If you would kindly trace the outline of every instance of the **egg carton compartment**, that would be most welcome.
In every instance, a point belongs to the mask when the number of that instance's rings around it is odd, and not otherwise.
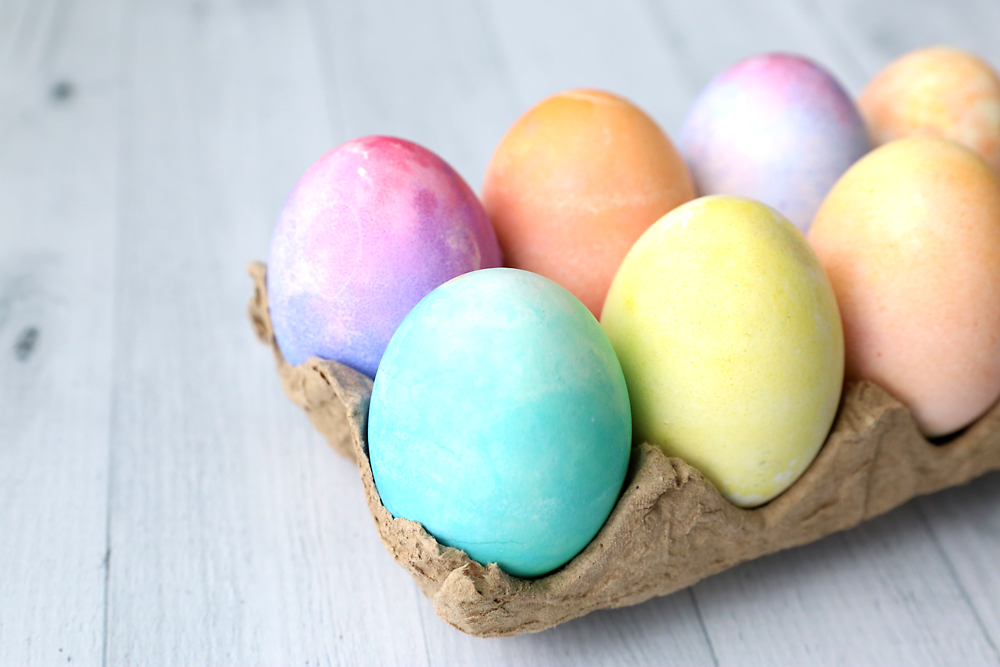
[[[382,542],[395,560],[409,572],[445,622],[473,636],[498,637],[540,631],[596,610],[633,605],[686,588],[704,578],[751,559],[816,540],[887,512],[915,497],[965,483],[989,471],[1000,469],[1000,403],[948,444],[934,445],[921,435],[908,409],[878,386],[869,382],[847,384],[832,431],[812,465],[789,490],[762,507],[744,510],[731,504],[693,467],[646,442],[634,447],[622,493],[602,529],[580,553],[556,572],[528,581],[507,574],[495,564],[484,566],[470,559],[463,551],[440,544],[416,522],[392,517],[381,503],[367,455],[366,422],[373,380],[337,362],[314,358],[294,367],[282,357],[271,328],[266,289],[266,266],[256,261],[248,268],[256,286],[248,311],[259,339],[271,347],[285,394],[306,412],[314,426],[337,452],[357,462],[366,499]]]

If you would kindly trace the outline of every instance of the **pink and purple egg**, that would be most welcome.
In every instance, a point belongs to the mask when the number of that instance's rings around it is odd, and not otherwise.
[[[782,212],[799,230],[806,232],[824,198],[839,177],[871,148],[864,124],[850,96],[829,72],[807,58],[786,54],[770,53],[753,56],[730,67],[710,82],[692,105],[680,131],[678,145],[692,173],[699,195],[726,194],[754,198]]]
[[[459,174],[434,153],[409,141],[375,135],[350,141],[328,152],[304,173],[284,204],[272,236],[268,266],[268,294],[275,337],[286,360],[297,366],[312,356],[339,361],[373,378],[387,344],[403,318],[424,296],[449,279],[470,271],[501,266],[501,254],[491,222],[476,196]]]

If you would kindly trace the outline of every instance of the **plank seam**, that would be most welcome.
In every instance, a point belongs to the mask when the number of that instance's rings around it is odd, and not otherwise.
[[[312,51],[318,63],[318,69],[323,75],[322,89],[325,102],[325,114],[328,125],[333,133],[335,143],[339,143],[342,139],[344,131],[349,129],[347,125],[347,116],[341,86],[340,78],[337,73],[336,63],[330,61],[330,57],[323,46],[322,33],[336,35],[337,25],[333,25],[331,30],[331,22],[327,12],[319,7],[320,0],[306,0],[307,11],[312,17],[314,47]]]
[[[824,32],[832,38],[828,42],[851,63],[864,80],[868,78],[873,74],[865,64],[864,59],[857,54],[849,39],[844,35],[838,22],[828,15],[824,8],[815,0],[796,0],[803,10],[816,18],[816,22],[829,28]]]
[[[104,607],[101,667],[107,667],[110,647],[110,580],[112,553],[112,540],[111,536],[115,474],[116,423],[119,409],[118,390],[115,381],[118,376],[116,371],[119,361],[119,341],[121,337],[121,325],[117,305],[119,267],[120,263],[118,242],[122,221],[124,191],[120,186],[121,165],[124,161],[126,138],[122,128],[127,126],[123,121],[128,112],[127,97],[126,53],[128,44],[129,27],[133,24],[132,3],[122,2],[121,30],[117,50],[117,114],[118,118],[116,144],[115,186],[116,192],[112,242],[114,246],[110,255],[114,258],[111,269],[111,312],[113,320],[111,330],[111,355],[112,383],[108,416],[108,439],[106,473],[107,477],[106,493]]]
[[[913,504],[920,521],[930,537],[935,549],[943,560],[949,575],[957,588],[963,601],[970,610],[976,621],[977,625],[997,658],[997,664],[1000,665],[1000,650],[988,630],[977,608],[973,603],[965,587],[960,579],[952,561],[948,555],[923,508],[924,499]]]
[[[703,617],[694,588],[689,588],[688,592],[694,608],[701,631],[709,650],[714,667],[719,667],[720,663]]]

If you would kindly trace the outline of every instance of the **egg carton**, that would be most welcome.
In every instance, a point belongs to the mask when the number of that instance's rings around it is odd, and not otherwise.
[[[751,559],[816,540],[882,514],[915,497],[965,483],[989,471],[1000,469],[1000,403],[948,444],[932,444],[921,435],[908,409],[878,386],[869,382],[847,383],[832,431],[814,462],[791,488],[761,508],[741,509],[728,502],[695,468],[646,442],[634,447],[621,495],[599,534],[565,566],[545,576],[528,580],[508,575],[495,564],[483,565],[469,558],[463,551],[440,544],[416,522],[392,516],[381,503],[368,458],[366,423],[373,380],[340,363],[314,358],[294,367],[283,358],[271,328],[266,289],[266,265],[256,262],[248,267],[256,288],[248,310],[259,340],[271,347],[285,394],[305,411],[315,427],[338,453],[357,462],[369,510],[385,548],[411,575],[444,621],[467,634],[483,637],[500,637],[540,631],[596,610],[633,605],[686,588],[704,578]]]

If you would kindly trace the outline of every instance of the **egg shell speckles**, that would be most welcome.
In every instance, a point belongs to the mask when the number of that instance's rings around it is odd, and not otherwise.
[[[489,219],[476,196],[460,176],[437,155],[413,143],[399,139],[375,136],[353,140],[327,153],[307,170],[287,199],[273,233],[268,264],[268,295],[276,339],[286,359],[296,366],[312,356],[335,360],[373,377],[389,339],[410,309],[434,288],[461,273],[501,265],[500,250]]]
[[[671,142],[655,121],[628,100],[600,90],[571,90],[547,98],[520,117],[501,140],[489,164],[483,187],[483,202],[495,226],[507,265],[545,275],[568,289],[598,316],[615,272],[634,241],[663,214],[694,197],[694,189],[686,166]]]
[[[847,349],[847,378],[874,380],[910,408],[919,426],[929,437],[947,434],[966,426],[987,410],[1000,397],[1000,178],[977,153],[945,139],[923,137],[898,140],[876,149],[848,171],[828,195],[808,236],[829,275],[842,310]]]
[[[880,145],[899,138],[923,135],[950,139],[980,152],[995,169],[1000,169],[1000,79],[987,62],[969,53],[945,47],[933,47],[912,52],[892,62],[871,81],[859,99],[858,104],[875,144]]]
[[[788,54],[761,54],[739,62],[713,79],[694,102],[678,136],[678,145],[689,166],[699,195],[727,194],[751,197],[777,209],[802,231],[806,231],[826,194],[843,172],[871,148],[863,121],[848,94],[828,72],[808,59]]]
[[[433,291],[407,316],[388,347],[371,396],[368,436],[372,471],[383,505],[395,516],[418,521],[442,543],[462,549],[483,564],[494,562],[515,576],[535,577],[561,566],[580,551],[600,529],[617,500],[628,465],[631,446],[631,421],[627,389],[615,352],[592,314],[564,288],[536,274],[512,269],[492,269],[463,275]]]
[[[806,470],[824,442],[836,412],[843,383],[844,354],[843,335],[833,290],[818,260],[801,233],[776,211],[746,198],[710,195],[685,204],[658,221],[641,237],[623,263],[610,289],[601,321],[619,357],[628,384],[636,440],[655,444],[699,469],[731,503],[746,507],[760,505],[784,491]]]

